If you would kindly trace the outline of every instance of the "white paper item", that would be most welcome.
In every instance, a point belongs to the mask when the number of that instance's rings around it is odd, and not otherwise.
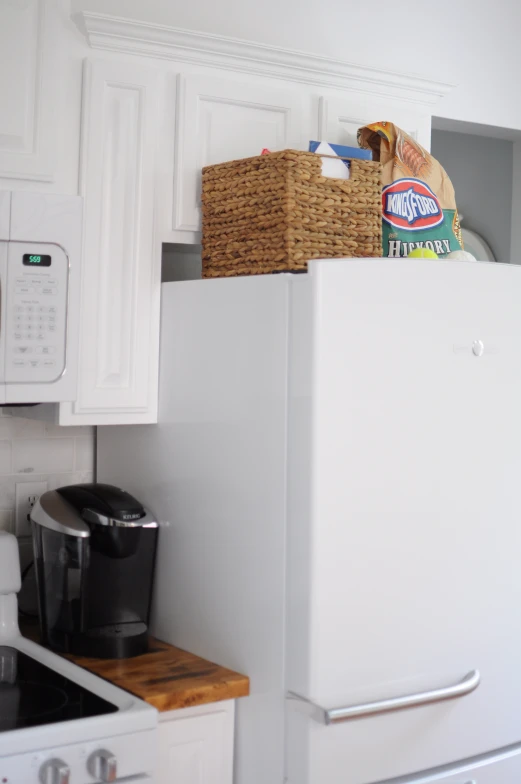
[[[321,157],[321,167],[322,175],[326,177],[330,177],[339,179],[348,180],[350,176],[350,170],[341,159]]]
[[[347,180],[350,176],[349,166],[342,159],[333,157],[321,157],[321,171],[323,176],[333,178]],[[315,154],[319,154],[321,153],[332,156],[336,156],[334,151],[327,143],[323,142],[315,149]]]

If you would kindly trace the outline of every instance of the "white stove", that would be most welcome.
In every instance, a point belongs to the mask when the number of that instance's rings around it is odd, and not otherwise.
[[[16,537],[0,531],[0,784],[88,784],[125,781],[129,784],[152,784],[156,753],[157,712],[153,707],[21,636],[18,624],[17,593],[21,586],[18,548]]]

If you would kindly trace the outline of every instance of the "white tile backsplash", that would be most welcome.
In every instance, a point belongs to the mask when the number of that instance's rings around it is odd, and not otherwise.
[[[89,437],[92,441],[94,428],[87,426],[62,426],[47,422],[42,422],[44,429],[44,436],[50,438],[56,438],[73,437],[77,438],[81,436]]]
[[[72,484],[90,482],[94,481],[95,457],[95,429],[90,427],[62,427],[41,421],[0,414],[0,530],[9,530],[14,532],[15,504],[15,487],[17,483],[24,482],[46,481],[50,489]]]
[[[75,442],[73,438],[55,439],[18,439],[13,442],[12,473],[64,473],[74,469]],[[0,450],[0,465],[1,463],[1,448]]]
[[[83,436],[75,439],[75,470],[78,471],[91,470],[94,463],[94,442],[92,437]]]
[[[12,446],[11,441],[5,440],[0,440],[0,474],[4,474],[11,473],[12,457]]]
[[[22,438],[41,437],[45,435],[45,423],[37,420],[33,420],[21,417],[7,416],[0,416],[0,439],[12,440],[16,438]]]
[[[55,489],[65,485],[74,484],[90,483],[94,481],[94,470],[89,471],[77,471],[65,474],[50,474],[45,476],[45,479],[48,483],[49,490]]]
[[[13,524],[13,510],[9,509],[0,509],[0,530],[11,532]]]

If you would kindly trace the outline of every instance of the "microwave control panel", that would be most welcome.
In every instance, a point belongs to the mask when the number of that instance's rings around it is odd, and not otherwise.
[[[5,382],[10,383],[51,383],[59,379],[66,370],[66,349],[69,261],[63,249],[57,245],[45,243],[8,242],[5,300],[5,319],[2,326],[5,331]]]

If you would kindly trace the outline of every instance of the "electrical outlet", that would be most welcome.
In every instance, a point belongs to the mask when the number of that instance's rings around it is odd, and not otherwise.
[[[31,529],[30,514],[32,508],[40,496],[48,490],[48,483],[45,481],[41,482],[25,482],[16,484],[16,510],[15,531],[16,537],[27,537],[31,536]]]

